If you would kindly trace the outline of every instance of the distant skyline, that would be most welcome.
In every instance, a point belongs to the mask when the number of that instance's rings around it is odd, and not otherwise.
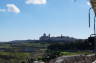
[[[83,1],[79,0],[77,2],[73,2],[73,0],[0,0],[0,41],[5,41],[20,40],[35,39],[39,39],[39,38],[43,33],[50,34],[53,36],[60,36],[62,34],[63,36],[67,36],[72,37],[84,39],[88,37],[89,37],[90,34],[93,33],[92,28],[92,26],[90,30],[88,27],[88,11],[89,7],[86,0]]]

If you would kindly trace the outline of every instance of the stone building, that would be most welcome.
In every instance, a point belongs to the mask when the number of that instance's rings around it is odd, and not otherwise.
[[[45,32],[43,35],[44,36],[41,36],[39,40],[45,40],[43,41],[47,40],[48,42],[48,40],[55,41],[73,41],[74,39],[74,38],[66,36],[63,36],[61,33],[61,36],[55,36],[57,37],[52,36],[51,38],[50,34],[48,35],[47,36]]]

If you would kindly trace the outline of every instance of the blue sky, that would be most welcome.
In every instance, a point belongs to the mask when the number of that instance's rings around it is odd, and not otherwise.
[[[45,2],[41,0],[38,4],[38,2],[32,2],[32,0],[4,0],[0,0],[0,31],[0,41],[4,41],[17,40],[36,39],[37,39],[44,33],[49,34],[50,32],[51,36],[58,36],[62,34],[65,36],[75,37],[76,38],[83,38],[83,39],[88,37],[93,32],[92,30],[88,28],[88,11],[89,7],[86,3],[86,0],[82,1],[80,0],[76,2],[73,2],[73,0],[45,0]],[[29,3],[27,2],[29,1]]]

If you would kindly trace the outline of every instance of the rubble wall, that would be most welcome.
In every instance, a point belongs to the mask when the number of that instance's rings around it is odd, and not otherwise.
[[[95,61],[96,59],[96,55],[94,54],[92,55],[82,55],[70,56],[65,56],[59,57],[48,62],[51,63],[91,63]]]

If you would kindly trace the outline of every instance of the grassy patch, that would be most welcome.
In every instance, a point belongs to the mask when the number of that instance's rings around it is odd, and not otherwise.
[[[81,54],[85,55],[94,54],[91,52],[82,51],[72,52],[67,52],[63,51],[65,52],[60,52],[60,56],[65,55],[66,56],[77,55],[81,55]]]

